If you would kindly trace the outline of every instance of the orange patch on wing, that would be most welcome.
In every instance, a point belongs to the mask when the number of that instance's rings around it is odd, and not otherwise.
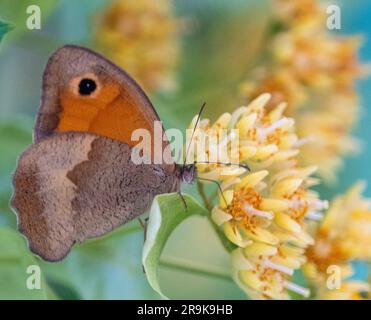
[[[59,123],[56,131],[62,132],[65,131],[78,131],[94,133],[100,135],[124,142],[131,146],[135,145],[138,142],[132,142],[131,139],[132,132],[136,129],[141,128],[147,129],[152,133],[153,129],[153,125],[146,116],[142,114],[141,109],[120,92],[119,84],[114,83],[102,86],[95,96],[80,96],[68,88],[61,94],[61,102],[62,110],[59,116]]]

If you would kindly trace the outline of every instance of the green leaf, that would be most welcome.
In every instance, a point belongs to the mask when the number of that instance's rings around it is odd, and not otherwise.
[[[3,39],[4,35],[12,29],[14,28],[11,25],[0,20],[0,42]]]
[[[48,283],[61,299],[156,299],[160,298],[150,285],[142,268],[143,230],[137,218],[129,223],[100,238],[92,239],[83,244],[75,246],[69,255],[62,261],[57,263],[41,262],[42,269],[45,274]],[[194,215],[182,223],[171,235],[162,254],[159,269],[162,288],[170,297],[180,299],[240,299],[245,296],[226,275],[230,269],[230,261],[228,253],[223,248],[218,238],[205,216]]]
[[[186,209],[183,202],[180,198],[180,195],[176,193],[170,194],[160,195],[155,198],[151,207],[147,232],[146,239],[143,250],[142,261],[147,278],[148,281],[154,290],[164,298],[167,298],[162,292],[159,284],[158,269],[161,254],[170,235],[180,223],[191,216],[197,215],[206,216],[209,212],[198,203],[195,199],[188,195],[183,195],[184,199],[188,205]]]
[[[35,257],[30,253],[25,240],[21,234],[8,228],[0,228],[0,300],[5,299],[46,299],[53,296],[44,279],[43,273],[41,270],[41,285],[40,289],[27,289],[27,280],[32,274],[27,273],[28,266],[39,266]]]
[[[129,223],[102,237],[89,240],[82,244],[75,246],[66,258],[57,263],[41,262],[42,269],[50,286],[58,295],[61,299],[91,299],[95,300],[128,299],[154,299],[158,298],[157,294],[152,290],[143,272],[141,262],[141,254],[144,240],[143,229],[136,218]]]

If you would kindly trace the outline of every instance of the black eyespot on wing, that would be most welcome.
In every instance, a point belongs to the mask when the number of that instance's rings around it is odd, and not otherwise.
[[[91,94],[96,90],[97,86],[96,82],[93,79],[85,78],[81,80],[79,84],[79,94],[82,95],[86,96]]]

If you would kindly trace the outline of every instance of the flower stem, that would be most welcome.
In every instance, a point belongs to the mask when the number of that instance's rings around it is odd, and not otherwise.
[[[187,272],[199,275],[205,275],[231,281],[232,279],[229,271],[222,268],[214,267],[216,266],[205,265],[184,259],[173,257],[165,256],[160,258],[160,264],[161,266],[169,268]]]

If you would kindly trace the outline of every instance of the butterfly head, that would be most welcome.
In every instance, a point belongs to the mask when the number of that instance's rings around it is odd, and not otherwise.
[[[193,163],[191,164],[186,164],[181,167],[180,175],[181,177],[182,182],[189,184],[191,184],[195,181],[197,174],[197,169],[195,164]]]

